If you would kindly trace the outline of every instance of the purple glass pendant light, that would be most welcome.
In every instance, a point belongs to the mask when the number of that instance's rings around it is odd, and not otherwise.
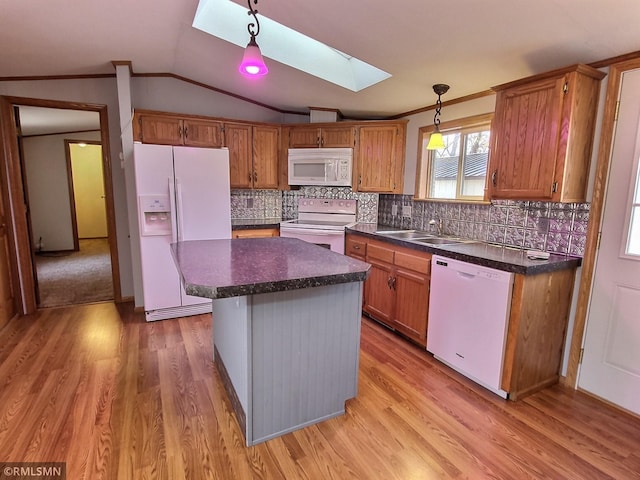
[[[262,76],[268,73],[268,69],[264,61],[257,43],[255,39],[259,33],[260,27],[257,17],[258,11],[251,6],[251,0],[248,0],[248,4],[249,10],[246,14],[254,16],[255,24],[253,22],[249,23],[247,28],[251,38],[245,50],[243,58],[238,70],[244,75],[252,77]],[[253,0],[254,5],[257,5],[258,0]]]

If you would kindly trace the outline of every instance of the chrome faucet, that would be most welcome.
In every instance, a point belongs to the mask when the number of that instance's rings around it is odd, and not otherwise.
[[[436,229],[437,227],[437,232],[438,236],[442,236],[442,219],[436,217],[436,219],[431,219],[428,223],[431,229],[433,230],[435,225]]]

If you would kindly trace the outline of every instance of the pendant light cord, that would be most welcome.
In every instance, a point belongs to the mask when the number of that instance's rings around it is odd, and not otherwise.
[[[441,99],[441,95],[438,95],[438,99],[436,103],[437,106],[435,111],[434,118],[434,124],[437,130],[439,131],[439,126],[440,122],[439,118],[442,105]]]
[[[246,14],[254,16],[255,24],[252,22],[248,24],[248,32],[253,40],[258,35],[260,30],[260,26],[258,18],[257,19],[258,10],[253,8],[251,5],[251,0],[248,0],[248,6],[249,10]],[[253,0],[254,4],[257,6],[258,0]],[[255,27],[255,32],[254,30]]]

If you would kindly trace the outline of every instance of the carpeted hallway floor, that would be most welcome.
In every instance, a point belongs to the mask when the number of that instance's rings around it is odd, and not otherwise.
[[[39,307],[51,307],[114,300],[108,239],[102,239],[80,239],[80,251],[66,254],[42,253],[36,255],[36,265],[40,297]]]

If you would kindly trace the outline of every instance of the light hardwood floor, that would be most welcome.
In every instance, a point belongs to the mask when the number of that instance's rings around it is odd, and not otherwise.
[[[131,306],[106,303],[45,310],[13,322],[0,332],[0,461],[67,461],[67,479],[260,479],[434,479],[438,478],[503,479],[640,479],[640,420],[573,390],[555,386],[515,403],[502,400],[438,363],[428,354],[368,320],[363,320],[358,398],[347,402],[347,414],[247,449],[219,379],[212,366],[211,317],[204,316],[145,323],[142,314],[134,314]]]

